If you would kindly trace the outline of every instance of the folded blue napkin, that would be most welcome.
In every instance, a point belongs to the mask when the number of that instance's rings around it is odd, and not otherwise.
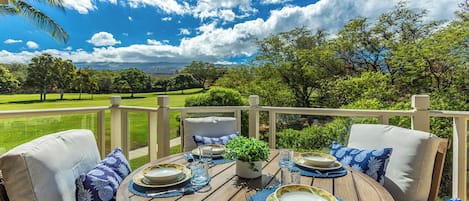
[[[315,169],[311,169],[295,165],[296,166],[300,169],[300,174],[304,176],[307,176],[321,178],[332,178],[344,176],[347,174],[347,170],[343,167],[333,170],[323,171]]]
[[[215,165],[227,163],[234,161],[232,160],[221,157],[216,157],[218,158],[212,158],[212,159],[209,164],[213,164]],[[195,159],[195,160],[199,159],[199,156],[195,155],[191,153],[185,153],[184,156],[186,161],[191,162]]]
[[[153,188],[143,187],[136,184],[132,181],[129,182],[129,191],[136,195],[144,197],[155,198],[161,198],[174,197],[183,195],[187,194],[191,194],[201,189],[207,185],[201,185],[197,186],[191,185],[190,180],[180,184],[174,186],[161,188]],[[158,193],[161,192],[165,192],[160,194],[155,195],[154,193]]]
[[[269,195],[273,193],[278,188],[276,187],[269,187],[271,188],[266,188],[260,191],[259,191],[251,196],[248,200],[249,201],[265,201]],[[336,196],[337,201],[343,201],[343,200],[337,197]]]

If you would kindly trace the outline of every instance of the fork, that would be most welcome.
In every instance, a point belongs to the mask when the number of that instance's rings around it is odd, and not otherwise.
[[[159,192],[149,193],[145,194],[148,196],[156,196],[166,194],[177,192],[182,192],[180,193],[184,194],[188,191],[190,187],[180,187],[182,188],[169,190]]]

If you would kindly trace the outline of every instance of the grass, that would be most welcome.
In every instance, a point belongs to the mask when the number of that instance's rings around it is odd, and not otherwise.
[[[13,110],[32,110],[58,108],[71,108],[101,106],[110,106],[110,96],[121,96],[122,100],[121,105],[130,106],[157,107],[157,95],[168,95],[170,100],[170,107],[179,107],[184,105],[185,98],[194,94],[201,93],[203,89],[191,89],[189,90],[184,90],[184,95],[179,91],[165,93],[140,93],[134,94],[135,98],[129,98],[130,94],[82,94],[82,99],[78,100],[79,94],[68,93],[64,95],[64,100],[59,100],[59,94],[47,94],[47,101],[43,102],[39,102],[39,94],[28,94],[0,95],[0,111]],[[3,153],[16,146],[44,135],[69,129],[80,128],[90,129],[97,134],[97,117],[95,113],[89,113],[87,114],[59,115],[39,117],[28,117],[0,119],[0,154]],[[135,149],[147,145],[147,135],[148,125],[146,113],[134,112],[129,112],[130,139],[131,149]],[[176,119],[177,113],[170,113],[170,130],[171,138],[176,137],[177,128],[179,123]],[[106,113],[106,135],[109,140],[110,129],[109,121],[110,115],[108,110]],[[145,160],[140,159],[131,161],[133,167],[146,163]],[[110,143],[107,139],[106,147],[110,147]]]

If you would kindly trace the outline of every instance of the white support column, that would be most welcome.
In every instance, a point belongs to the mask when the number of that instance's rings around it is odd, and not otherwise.
[[[121,110],[121,147],[123,152],[127,159],[128,158],[129,160],[130,145],[129,141],[130,137],[129,130],[129,123],[128,112],[126,111]]]
[[[381,115],[383,116],[380,116],[379,120],[381,124],[388,125],[389,125],[389,116],[385,115]]]
[[[180,138],[181,142],[180,151],[183,152],[185,144],[184,139],[185,134],[184,131],[185,133],[184,126],[184,120],[185,120],[187,116],[187,112],[184,110],[181,111],[179,127],[180,128],[179,130]]]
[[[254,137],[257,139],[259,139],[259,113],[258,109],[259,103],[259,96],[255,95],[250,95],[249,98],[249,102],[250,106],[249,111],[249,137]]]
[[[121,101],[121,97],[119,96],[115,96],[111,97],[111,115],[110,119],[111,123],[110,127],[111,133],[111,150],[112,150],[117,147],[121,147],[122,143],[121,142],[121,111],[119,108]]]
[[[276,147],[276,115],[277,113],[273,111],[269,111],[269,144],[270,148],[275,149]]]
[[[105,111],[101,111],[97,112],[97,129],[98,147],[102,160],[106,155],[105,148],[106,141],[105,136],[105,127],[106,123],[105,116]]]
[[[158,106],[159,104],[157,119],[157,149],[158,147],[157,157],[159,158],[167,156],[170,154],[170,132],[169,125],[170,127],[169,120],[169,97],[166,95],[161,95],[157,97]]]
[[[427,132],[431,131],[430,130],[430,120],[429,113],[428,109],[430,105],[430,99],[428,95],[413,95],[412,98],[412,106],[414,109],[414,114],[412,117],[411,123],[413,131],[414,130],[419,130]]]
[[[242,114],[241,110],[237,110],[234,115],[236,119],[236,125],[237,131],[241,133],[242,125]]]
[[[157,112],[148,112],[148,147],[149,161],[153,161],[157,159],[157,152],[158,154],[157,147]]]
[[[453,170],[452,174],[453,178],[452,187],[452,196],[461,198],[462,200],[466,200],[467,192],[467,119],[460,117],[454,117],[453,120]]]

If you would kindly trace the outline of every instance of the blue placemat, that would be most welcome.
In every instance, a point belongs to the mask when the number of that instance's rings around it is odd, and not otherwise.
[[[259,191],[251,196],[248,201],[265,201],[269,195],[273,193],[277,188],[278,187],[273,187],[271,188],[267,188],[260,191]],[[336,200],[339,201],[343,201],[343,200],[337,197],[336,196]]]
[[[215,165],[227,163],[234,161],[232,160],[221,157],[216,157],[218,158],[212,158],[212,159],[209,164],[215,164]],[[186,160],[186,161],[191,162],[195,159],[195,160],[199,159],[199,156],[195,155],[191,153],[185,153],[184,156]]]
[[[335,170],[326,171],[322,171],[313,169],[309,169],[304,167],[299,166],[295,164],[295,166],[299,168],[300,170],[300,174],[304,176],[307,176],[321,178],[330,178],[341,177],[346,175],[348,171],[343,167],[340,168]]]
[[[195,186],[190,183],[190,180],[189,180],[185,182],[174,186],[162,188],[153,188],[143,187],[136,184],[132,181],[129,182],[129,186],[128,187],[130,192],[136,195],[144,197],[155,198],[163,198],[179,196],[187,194],[191,194],[201,189],[207,185],[205,185]],[[155,195],[154,193],[158,193],[160,192],[166,192],[164,193]]]

